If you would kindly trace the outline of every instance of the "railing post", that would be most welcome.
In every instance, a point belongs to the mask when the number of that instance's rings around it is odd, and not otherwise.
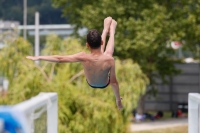
[[[189,107],[188,110],[189,108],[188,113],[189,111],[188,118],[188,133],[199,133],[199,114],[200,114],[199,110],[200,98],[200,94],[196,93],[189,93],[188,100]]]
[[[56,101],[53,101],[51,107],[47,109],[47,132],[50,133],[57,133],[58,131],[58,100],[54,100]]]

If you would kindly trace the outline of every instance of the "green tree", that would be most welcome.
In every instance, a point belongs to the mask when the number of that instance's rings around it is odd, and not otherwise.
[[[30,24],[34,24],[35,22],[35,13],[37,10],[40,14],[40,24],[60,24],[67,23],[67,19],[63,18],[62,16],[61,9],[58,8],[58,9],[53,8],[52,5],[51,0],[35,0],[33,1],[27,1],[27,23]],[[19,24],[23,24],[23,0],[11,0],[7,1],[5,0],[1,0],[0,3],[0,19],[7,20],[19,21],[21,23]]]
[[[168,46],[173,41],[179,41],[183,43],[185,49],[197,53],[200,51],[196,47],[200,47],[200,42],[199,38],[200,32],[200,19],[199,15],[200,11],[200,0],[172,0],[168,1],[152,0],[147,0],[143,1],[139,0],[126,0],[122,1],[116,0],[87,1],[85,0],[80,2],[72,0],[53,0],[55,7],[63,7],[63,15],[70,17],[70,23],[76,25],[76,28],[85,27],[89,29],[95,28],[101,31],[102,29],[103,19],[108,16],[112,16],[118,23],[115,40],[116,47],[115,48],[115,55],[122,59],[130,58],[141,66],[142,71],[147,75],[150,80],[151,89],[147,92],[155,94],[156,90],[155,88],[156,82],[155,78],[160,78],[164,83],[168,83],[167,82],[166,76],[171,76],[180,72],[173,67],[174,59],[170,58],[174,53],[174,50]]]
[[[95,133],[119,133],[126,132],[128,129],[129,116],[133,106],[135,106],[140,94],[143,94],[148,83],[147,77],[142,72],[139,66],[128,59],[123,61],[116,59],[116,71],[120,84],[120,91],[123,98],[124,110],[121,112],[117,109],[114,95],[110,86],[109,88],[103,90],[99,89],[93,89],[89,87],[83,74],[83,69],[79,63],[73,63],[59,64],[41,61],[39,66],[32,61],[26,59],[25,56],[30,55],[31,51],[31,45],[20,37],[11,42],[7,42],[8,46],[3,48],[0,52],[0,61],[4,64],[0,66],[0,71],[3,71],[5,77],[8,77],[10,83],[8,96],[4,99],[0,99],[0,104],[15,104],[36,95],[40,92],[49,92],[53,91],[58,93],[59,103],[59,133],[86,133],[90,132]],[[54,54],[65,55],[71,54],[85,50],[86,47],[82,47],[78,40],[70,38],[63,40],[55,35],[49,35],[46,40],[46,45],[42,52],[42,55],[50,55]],[[134,101],[131,104],[130,101]]]

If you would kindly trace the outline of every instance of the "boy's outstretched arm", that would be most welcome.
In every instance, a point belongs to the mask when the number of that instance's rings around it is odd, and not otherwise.
[[[82,53],[73,54],[75,55],[61,56],[57,55],[49,56],[29,56],[25,57],[28,59],[35,60],[41,60],[53,62],[60,62],[58,63],[65,62],[79,62],[84,60],[85,54],[84,52],[80,52]]]
[[[110,83],[114,92],[116,99],[116,103],[118,107],[119,111],[120,110],[124,107],[123,106],[121,102],[122,99],[121,99],[120,95],[118,82],[116,78],[115,71],[115,61],[113,60],[111,64],[112,64],[112,66],[110,72]]]

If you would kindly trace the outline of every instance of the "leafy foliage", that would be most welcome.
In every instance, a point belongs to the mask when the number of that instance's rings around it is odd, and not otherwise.
[[[39,66],[32,61],[25,59],[25,56],[31,52],[31,45],[21,38],[18,38],[14,41],[9,43],[8,47],[3,48],[0,52],[0,62],[5,63],[1,66],[0,70],[4,72],[4,76],[8,77],[10,83],[8,96],[4,99],[0,99],[0,104],[14,104],[20,102],[38,94],[40,92],[57,92],[59,99],[59,133],[74,133],[78,132],[85,133],[91,132],[96,133],[120,133],[128,131],[127,124],[129,119],[129,115],[133,107],[135,107],[139,97],[139,95],[144,93],[146,85],[148,84],[148,79],[142,72],[138,65],[130,60],[123,60],[116,59],[116,71],[120,86],[120,91],[123,98],[124,110],[120,112],[116,107],[115,98],[111,88],[109,87],[103,90],[99,89],[93,89],[88,86],[83,73],[83,69],[79,63],[74,63],[58,64],[41,61]],[[50,55],[52,54],[67,55],[81,51],[86,48],[81,46],[79,41],[75,39],[69,38],[65,40],[60,39],[57,35],[50,35],[46,41],[46,45],[41,55]]]

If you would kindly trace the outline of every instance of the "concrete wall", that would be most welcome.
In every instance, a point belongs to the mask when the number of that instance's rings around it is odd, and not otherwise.
[[[163,84],[158,78],[157,80],[159,84],[156,86],[158,90],[158,95],[157,93],[156,97],[150,96],[146,96],[145,98],[145,102],[144,107],[145,105],[145,110],[152,110],[156,111],[160,110],[165,111],[169,111],[176,110],[178,106],[178,104],[185,103],[187,104],[188,102],[188,93],[193,92],[200,92],[200,69],[199,64],[195,63],[191,63],[189,64],[177,64],[175,65],[178,69],[182,70],[181,74],[177,75],[178,76],[171,77],[169,84]]]

